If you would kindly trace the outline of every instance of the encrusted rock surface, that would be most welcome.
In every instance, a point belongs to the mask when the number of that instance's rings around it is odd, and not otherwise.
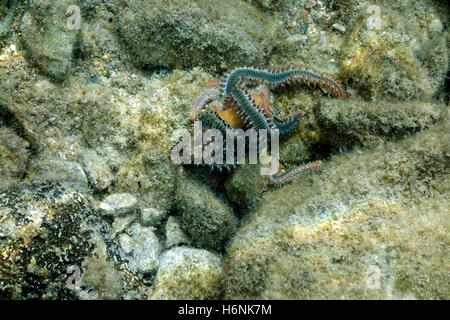
[[[157,299],[216,299],[220,297],[221,291],[221,284],[220,282],[222,270],[222,265],[220,257],[215,254],[205,250],[183,247],[177,247],[165,252],[161,260],[161,264],[158,270],[155,280],[155,291],[152,298]]]
[[[14,130],[5,126],[0,126],[0,161],[2,164],[0,167],[0,175],[3,181],[2,181],[0,189],[6,188],[11,184],[23,177],[26,172],[27,163],[29,156],[29,150],[27,150],[29,143],[18,136]]]
[[[134,208],[135,208],[137,203],[137,199],[131,194],[125,193],[115,193],[117,194],[112,194],[108,196],[100,203],[99,208],[107,215],[115,216],[119,216],[124,214],[131,213]]]
[[[120,35],[135,61],[139,66],[156,67],[165,67],[181,69],[196,66],[200,66],[215,70],[225,70],[237,65],[248,64],[263,64],[268,60],[270,53],[280,44],[279,39],[284,33],[272,20],[253,7],[240,1],[203,0],[194,2],[182,0],[168,4],[160,1],[144,1],[140,0],[131,2],[118,0],[114,1],[120,9],[118,24]]]
[[[196,242],[203,247],[214,250],[221,251],[236,230],[237,221],[231,208],[203,184],[182,174],[182,177],[177,185],[176,198],[176,202],[182,214],[181,218],[186,231],[192,238]]]
[[[409,0],[306,1],[302,0],[163,1],[159,0],[19,1],[0,1],[0,299],[343,299],[449,299],[449,168],[448,83],[449,11],[446,2]],[[303,110],[303,119],[289,134],[280,138],[281,171],[322,159],[323,165],[280,187],[269,186],[267,177],[261,176],[258,165],[241,165],[227,173],[189,165],[181,167],[170,161],[175,129],[191,129],[190,109],[200,93],[223,79],[233,67],[252,66],[276,69],[298,64],[330,74],[343,83],[349,97],[343,101],[329,96],[316,87],[296,84],[266,89],[277,119],[286,119]],[[81,14],[80,29],[67,28],[72,13],[66,13],[69,5],[78,5]],[[379,19],[367,9],[379,10]]]
[[[445,261],[448,254],[448,224],[444,223],[448,216],[446,195],[449,191],[450,141],[440,138],[449,134],[450,126],[445,124],[397,143],[390,143],[375,150],[358,150],[336,156],[317,170],[300,178],[291,184],[265,195],[258,210],[248,215],[231,243],[226,260],[224,281],[226,298],[240,299],[259,298],[284,299],[344,298],[348,299],[363,298],[375,299],[397,298],[441,299],[450,295],[447,280],[448,267]],[[376,269],[375,280],[369,276]],[[367,283],[375,282],[374,287]]]
[[[172,216],[167,220],[165,228],[166,240],[166,246],[169,247],[173,247],[182,244],[189,244],[192,242],[191,241],[182,228],[179,219],[176,217]]]
[[[109,187],[112,182],[113,178],[111,173],[104,159],[99,156],[94,150],[85,149],[79,153],[79,157],[84,171],[89,181],[93,187],[97,190],[101,191]]]
[[[158,258],[161,250],[161,246],[153,228],[149,227],[143,227],[138,224],[133,224],[126,233],[121,234],[119,238],[121,247],[129,261],[129,266],[132,271],[144,274],[155,272],[158,268],[159,262]]]
[[[89,257],[92,251],[97,245],[92,235],[93,230],[86,225],[90,216],[95,215],[85,198],[74,190],[66,191],[59,186],[45,185],[24,186],[19,192],[12,190],[0,193],[0,257],[0,296],[4,299],[63,299],[76,298],[76,292],[67,287],[67,280],[70,274],[66,272],[69,266],[76,266],[80,268],[84,259]]]
[[[66,12],[70,5],[73,5],[73,1],[66,0],[50,3],[46,1],[38,0],[32,2],[24,16],[21,23],[21,42],[30,58],[33,62],[41,71],[52,79],[58,81],[62,81],[66,79],[71,67],[73,52],[78,33],[78,29],[70,29],[67,27],[68,19]]]

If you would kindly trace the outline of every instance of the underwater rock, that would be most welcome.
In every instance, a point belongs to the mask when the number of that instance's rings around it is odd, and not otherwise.
[[[6,9],[7,7],[7,12],[3,17],[3,5],[0,9],[0,13],[2,13],[0,20],[0,37],[4,37],[8,35],[10,31],[11,28],[10,28],[15,16],[17,8],[18,1],[17,0],[13,0],[13,1],[4,2],[4,8]]]
[[[135,221],[136,217],[133,215],[132,215],[128,214],[130,215],[120,216],[116,216],[112,225],[112,228],[114,232],[114,234],[119,234],[126,230],[127,228],[131,226],[131,224]]]
[[[232,210],[225,202],[214,194],[207,186],[188,177],[187,175],[181,174],[178,183],[176,193],[176,200],[177,206],[181,213],[182,221],[185,229],[190,236],[203,247],[214,250],[220,251],[235,232],[237,222]]]
[[[67,9],[74,3],[69,0],[64,0],[56,2],[50,2],[43,0],[37,0],[31,2],[30,6],[22,19],[20,40],[27,54],[32,62],[39,67],[42,72],[53,80],[58,81],[62,81],[66,78],[71,66],[73,49],[78,33],[77,29],[70,29],[67,27],[69,18],[66,14]]]
[[[122,62],[114,58],[121,54],[121,48],[118,37],[116,35],[116,30],[114,22],[115,14],[109,10],[108,11],[109,5],[97,0],[92,0],[86,1],[79,1],[80,10],[82,13],[82,23],[80,31],[80,40],[77,44],[77,49],[79,54],[84,57],[100,59],[109,62],[110,69],[114,71],[116,69],[122,66]]]
[[[137,203],[137,199],[132,195],[128,193],[117,193],[109,195],[100,203],[99,208],[107,215],[118,216],[132,212],[135,208]]]
[[[346,31],[346,29],[343,25],[336,23],[332,25],[333,29],[337,30],[343,33],[347,32]]]
[[[35,182],[41,182],[50,181],[60,183],[66,186],[72,187],[80,191],[85,192],[88,190],[88,181],[82,167],[77,162],[61,160],[49,160],[33,159],[29,168],[29,175],[27,176],[27,180]]]
[[[445,299],[450,296],[448,277],[449,268],[445,258],[449,243],[448,228],[448,201],[450,169],[450,140],[442,138],[450,135],[450,125],[446,123],[396,143],[388,143],[373,150],[356,150],[335,156],[321,167],[276,190],[265,194],[257,211],[247,216],[230,244],[224,268],[224,278],[225,297],[231,299],[340,299],[359,298],[377,299],[394,298]]]
[[[386,101],[368,102],[361,100],[351,100],[321,99],[318,107],[315,112],[315,116],[319,127],[323,130],[322,134],[322,142],[328,144],[337,149],[346,147],[350,147],[356,144],[367,146],[386,141],[394,141],[399,140],[405,137],[439,124],[445,120],[448,112],[445,106],[432,103],[424,102],[395,103]]]
[[[174,2],[170,4],[159,0],[146,1],[140,0],[131,2],[120,0],[115,0],[121,13],[118,13],[118,27],[120,35],[133,59],[140,67],[167,67],[177,69],[191,68],[195,66],[201,66],[214,71],[225,70],[238,65],[258,65],[265,64],[284,34],[283,30],[256,8],[237,0],[228,1],[212,0],[191,1],[185,0]]]
[[[432,127],[448,121],[447,110],[428,98],[439,95],[438,100],[448,102],[448,93],[442,89],[448,68],[448,5],[438,1],[392,0],[320,1],[236,0],[228,1],[86,0],[78,1],[8,0],[0,4],[0,39],[0,234],[0,299],[108,299],[189,298],[368,298],[449,299],[448,234],[449,126]],[[287,169],[317,159],[324,159],[324,165],[279,188],[268,187],[257,166],[239,166],[223,180],[208,179],[204,170],[189,169],[184,176],[169,159],[176,129],[190,127],[189,111],[197,96],[211,83],[235,66],[253,65],[277,68],[300,63],[331,74],[343,82],[351,98],[345,101],[323,98],[321,91],[296,85],[270,90],[277,116],[284,120],[302,110],[306,113],[298,127],[280,141],[280,162]],[[68,5],[79,5],[82,15],[81,30],[68,30]],[[367,6],[375,4],[381,8],[382,28],[369,30]],[[105,203],[108,213],[98,210],[97,203],[111,194],[128,193],[128,204]],[[223,253],[227,260],[225,277],[220,256],[206,250],[182,247],[188,243]],[[81,267],[80,283],[75,273],[67,272],[69,267]],[[4,3],[19,3],[15,12]]]
[[[76,299],[78,293],[66,284],[77,284],[74,276],[70,282],[68,278],[75,272],[67,273],[69,266],[75,266],[81,268],[83,260],[91,255],[93,249],[98,245],[98,239],[94,239],[92,232],[96,227],[95,223],[90,220],[95,214],[84,197],[72,189],[65,189],[58,185],[47,184],[23,186],[20,192],[10,190],[0,193],[0,299]]]
[[[171,216],[170,216],[167,221],[165,228],[166,236],[166,247],[170,248],[181,244],[189,244],[192,242],[191,241],[187,235],[185,234],[177,217]]]
[[[148,152],[150,153],[137,155],[130,160],[130,162],[123,166],[117,174],[117,191],[132,191],[137,193],[144,206],[154,206],[160,208],[164,211],[169,209],[173,201],[173,196],[175,188],[175,167],[171,162],[170,158],[161,155],[157,155],[152,152]]]
[[[448,66],[448,58],[446,38],[444,32],[438,32],[435,26],[437,17],[428,7],[419,11],[425,16],[421,19],[429,22],[428,24],[416,18],[420,14],[414,11],[414,5],[410,8],[403,8],[396,11],[384,7],[380,7],[379,23],[375,24],[369,22],[365,12],[359,14],[359,18],[354,17],[355,25],[348,35],[342,51],[342,57],[340,65],[341,78],[346,82],[351,82],[350,87],[356,90],[357,94],[367,100],[393,100],[428,99],[437,94],[443,86]]]
[[[92,255],[86,258],[83,262],[81,267],[82,273],[80,281],[80,287],[84,289],[77,293],[80,299],[85,300],[100,300],[122,299],[127,292],[125,289],[125,284],[120,274],[119,270],[116,269],[112,260],[108,258],[107,247],[104,243],[100,244],[92,251]]]
[[[269,181],[266,176],[260,175],[260,166],[256,165],[242,165],[237,167],[230,177],[225,181],[225,186],[228,198],[237,209],[241,215],[254,210],[258,207],[263,194],[266,190]]]
[[[126,258],[129,260],[128,265],[133,272],[141,273],[145,275],[156,271],[159,265],[158,257],[160,256],[161,246],[159,240],[155,233],[153,228],[149,227],[143,227],[138,224],[133,224],[127,231],[127,233],[121,234],[119,238],[121,247],[126,254]]]
[[[14,130],[8,127],[0,125],[0,178],[1,176],[0,191],[6,188],[11,184],[15,183],[25,175],[27,162],[29,157],[29,150],[28,152],[29,143],[18,136]]]
[[[167,216],[167,212],[164,210],[148,207],[150,208],[145,208],[141,209],[141,216],[140,214],[141,220],[141,224],[145,226],[156,226],[162,223],[162,222]]]
[[[155,280],[155,290],[152,299],[219,299],[221,292],[221,285],[220,283],[222,271],[221,257],[205,250],[183,247],[176,247],[165,252],[161,258],[161,264],[158,270]]]
[[[175,71],[169,74],[157,75],[148,78],[138,75],[135,79],[121,80],[119,88],[115,87],[110,89],[106,86],[89,84],[80,112],[84,118],[82,122],[82,134],[88,145],[98,153],[105,161],[115,176],[114,191],[132,193],[138,197],[143,207],[154,207],[166,211],[173,205],[176,180],[175,166],[170,159],[171,149],[175,143],[172,139],[172,135],[175,130],[188,125],[189,119],[186,115],[197,95],[204,87],[213,78],[198,67],[188,72],[182,71]],[[129,91],[125,90],[125,86],[130,86]],[[124,73],[122,77],[126,78],[128,74]]]
[[[97,190],[100,191],[104,190],[112,183],[113,177],[110,171],[105,162],[94,150],[89,149],[85,149],[80,151],[78,156],[81,161],[81,164],[91,185]]]
[[[34,151],[39,151],[42,147],[42,143],[39,134],[39,130],[32,119],[33,110],[31,106],[26,105],[14,102],[6,92],[1,98],[0,103],[0,120],[6,125],[14,130],[20,137],[28,142],[31,150]],[[2,85],[4,80],[2,77]]]

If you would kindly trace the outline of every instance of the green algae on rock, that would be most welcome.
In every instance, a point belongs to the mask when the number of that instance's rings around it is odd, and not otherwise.
[[[391,298],[448,299],[448,224],[449,136],[447,108],[430,99],[441,92],[440,101],[449,100],[442,84],[448,69],[448,4],[431,1],[399,0],[311,1],[307,0],[157,1],[94,0],[69,2],[21,1],[15,13],[4,4],[20,2],[9,0],[0,4],[0,36],[0,158],[0,297],[5,299],[96,299],[335,298]],[[189,126],[188,111],[200,92],[225,71],[234,67],[267,65],[274,67],[303,64],[335,75],[345,83],[352,99],[341,102],[325,98],[319,90],[280,88],[272,91],[277,115],[284,119],[301,110],[306,112],[301,124],[280,142],[280,162],[288,168],[316,159],[326,159],[324,166],[279,189],[268,188],[257,166],[243,165],[226,177],[226,182],[203,183],[196,170],[179,170],[170,160],[173,130]],[[67,6],[79,5],[82,15],[81,30],[67,30]],[[129,201],[118,206],[111,203],[107,214],[97,209],[103,198],[125,192]],[[381,8],[382,28],[369,31],[367,9],[370,4]],[[69,266],[79,266],[82,272],[79,288],[70,289],[67,284]],[[226,259],[226,272],[222,273],[222,256]]]
[[[128,259],[128,266],[131,271],[144,274],[144,275],[153,273],[158,269],[159,263],[159,256],[161,252],[161,246],[158,238],[155,233],[154,228],[150,227],[143,227],[136,223],[127,229],[127,233],[122,233],[119,238],[121,247],[125,254],[124,256]]]
[[[11,190],[0,192],[0,283],[0,298],[5,299],[117,299],[129,296],[141,299],[149,295],[141,277],[134,275],[154,271],[158,265],[157,257],[159,253],[158,241],[151,228],[142,228],[136,223],[127,230],[131,235],[135,251],[126,257],[131,261],[121,259],[123,253],[116,243],[114,231],[100,214],[91,207],[91,201],[77,190],[50,183],[42,184],[22,184]]]
[[[68,276],[67,271],[68,266],[76,265],[80,267],[84,259],[89,256],[96,243],[91,236],[91,232],[86,225],[86,220],[93,213],[85,199],[75,191],[64,191],[61,187],[49,185],[32,185],[27,187],[23,186],[20,192],[10,190],[0,193],[0,231],[1,235],[0,240],[0,297],[4,299],[76,299],[76,292],[66,286]]]
[[[170,216],[167,221],[165,227],[165,232],[166,240],[165,244],[167,248],[169,248],[183,244],[188,245],[186,244],[191,244],[192,241],[189,238],[183,230],[181,226],[181,224],[178,218],[174,216]]]
[[[247,64],[264,64],[284,33],[275,23],[252,6],[237,0],[228,1],[212,0],[190,1],[186,0],[165,2],[140,0],[131,2],[120,0],[116,0],[115,3],[121,8],[118,21],[120,35],[136,63],[142,66],[156,67],[160,66],[181,69],[201,66],[214,71],[223,71],[235,66]]]
[[[268,182],[267,177],[260,174],[260,167],[253,165],[241,165],[234,170],[233,174],[226,180],[225,185],[227,195],[229,199],[239,212],[241,215],[252,211],[258,207],[263,194],[267,188]]]
[[[166,221],[167,213],[165,210],[163,210],[151,207],[145,207],[140,210],[139,220],[142,226],[153,226],[155,227],[161,224],[165,219]]]
[[[221,251],[236,230],[237,220],[231,208],[211,190],[205,185],[191,178],[186,174],[180,173],[176,191],[176,201],[177,209],[181,212],[181,216],[184,227],[188,234],[201,246],[212,250]]]
[[[220,297],[221,293],[221,285],[220,281],[222,272],[222,264],[220,256],[202,249],[198,249],[183,247],[176,247],[165,252],[162,257],[160,266],[155,279],[155,289],[151,299],[216,299]]]
[[[386,141],[397,141],[410,135],[427,129],[433,126],[443,123],[448,116],[448,111],[446,107],[435,103],[425,102],[407,102],[397,103],[384,101],[370,102],[354,99],[343,102],[330,99],[321,99],[318,106],[315,111],[315,116],[318,125],[321,129],[322,143],[329,145],[333,148],[338,148],[351,147],[355,145],[369,146]]]
[[[31,4],[22,20],[21,27],[22,30],[20,40],[28,55],[35,65],[37,65],[42,71],[45,74],[55,81],[61,81],[65,80],[70,69],[71,65],[73,50],[78,34],[77,28],[72,30],[67,28],[67,19],[66,12],[68,7],[73,4],[73,1],[67,0],[52,2],[37,0]]]
[[[9,6],[7,10],[7,12],[3,20],[0,21],[0,37],[5,37],[3,36],[9,35],[8,34],[10,30],[10,26],[14,18],[17,8],[18,4],[18,0],[14,0],[9,2]],[[8,2],[5,1],[5,7],[7,7]]]
[[[81,166],[77,162],[61,160],[33,159],[30,163],[29,168],[29,172],[27,179],[34,182],[45,182],[49,181],[60,184],[65,186],[72,187],[82,192],[86,192],[88,189],[88,180]]]
[[[11,128],[23,139],[29,144],[30,151],[36,152],[40,150],[42,146],[38,132],[38,127],[37,129],[32,120],[32,111],[30,107],[19,103],[16,103],[7,98],[2,96],[2,98],[0,101],[0,118],[3,124]],[[0,77],[2,81],[2,85],[6,82],[4,78],[2,78],[0,73]]]
[[[236,299],[263,298],[289,299],[312,298],[396,298],[447,299],[450,293],[447,279],[448,267],[444,257],[448,255],[448,221],[449,164],[450,141],[440,138],[450,134],[450,125],[445,124],[396,143],[389,143],[374,150],[355,150],[346,154],[337,155],[320,169],[303,176],[292,183],[265,195],[258,210],[247,216],[230,245],[224,268],[225,297]],[[381,269],[381,289],[373,290],[365,285],[367,280],[366,272],[371,264]],[[384,259],[391,259],[389,252],[396,257],[386,270]],[[390,281],[386,272],[390,272],[393,276]]]
[[[394,100],[429,99],[437,93],[442,87],[448,66],[447,44],[443,31],[439,36],[429,30],[432,26],[431,22],[439,18],[429,10],[425,22],[429,19],[430,23],[426,26],[418,19],[412,8],[404,8],[396,10],[392,10],[385,7],[379,8],[383,11],[380,17],[380,24],[377,28],[368,26],[366,13],[359,14],[352,31],[348,35],[342,51],[340,66],[341,77],[347,82],[351,82],[351,87],[355,89],[358,95],[367,100],[389,99]],[[405,21],[405,17],[410,20]],[[422,11],[428,11],[422,8]]]
[[[0,190],[7,189],[11,184],[16,183],[24,176],[29,157],[29,150],[28,152],[29,143],[18,136],[12,128],[0,125],[0,173],[1,179],[0,186]]]
[[[176,71],[170,74],[155,76],[148,80],[138,77],[134,83],[141,88],[135,93],[130,93],[121,88],[117,91],[105,89],[98,85],[91,85],[92,90],[85,99],[84,120],[82,130],[88,144],[100,154],[105,159],[107,164],[116,173],[116,191],[123,192],[131,192],[142,196],[147,201],[149,206],[157,206],[166,210],[170,208],[172,204],[176,178],[175,167],[170,159],[170,150],[174,143],[171,138],[173,131],[189,123],[185,116],[196,95],[207,82],[213,78],[200,69],[196,68],[190,72]]]

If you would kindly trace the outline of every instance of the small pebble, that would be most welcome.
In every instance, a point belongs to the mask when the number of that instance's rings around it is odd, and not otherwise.
[[[166,211],[153,208],[149,207],[151,208],[143,208],[141,212],[141,224],[145,226],[156,226],[160,224],[166,217],[167,215]]]
[[[190,244],[190,240],[188,236],[186,235],[182,229],[178,218],[173,216],[170,216],[166,224],[166,245],[167,247],[171,247],[182,244]]]
[[[108,196],[101,202],[99,207],[105,214],[113,216],[117,216],[131,212],[136,206],[137,200],[134,196],[128,193],[118,193],[116,194],[112,194]]]
[[[436,19],[438,18],[432,20],[429,26],[429,28],[432,34],[435,35],[440,34],[443,30],[443,26],[440,20],[440,19]]]
[[[346,29],[343,25],[336,23],[331,26],[336,30],[341,31],[343,33],[345,33]]]
[[[120,238],[120,243],[122,248],[128,255],[130,269],[134,272],[137,272],[145,274],[155,272],[159,266],[159,256],[161,252],[161,248],[159,240],[155,233],[153,228],[149,227],[143,227],[138,224],[135,224],[130,227],[128,231],[130,235],[123,234]]]
[[[134,215],[127,215],[125,216],[117,217],[115,218],[112,226],[115,234],[118,234],[122,232],[128,228],[134,220]]]
[[[221,285],[222,265],[220,256],[205,250],[183,247],[176,247],[165,252],[161,257],[160,267],[155,278],[154,291],[153,299],[215,299],[219,298],[221,290]]]
[[[78,155],[82,166],[90,183],[96,190],[100,191],[104,190],[112,183],[113,177],[104,159],[99,156],[94,150],[90,149],[86,149],[81,151]]]

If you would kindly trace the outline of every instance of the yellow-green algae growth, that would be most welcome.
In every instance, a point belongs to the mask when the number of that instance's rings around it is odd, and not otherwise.
[[[237,225],[237,220],[232,210],[223,197],[216,195],[205,183],[192,178],[189,174],[181,173],[179,176],[179,180],[176,188],[175,201],[177,208],[181,215],[184,226],[186,230],[198,244],[211,250],[221,251],[235,232]],[[185,170],[180,167],[179,171]]]
[[[130,152],[129,161],[122,165],[117,174],[117,191],[131,191],[149,195],[148,203],[155,202],[166,208],[170,208],[170,203],[175,191],[176,176],[175,171],[176,167],[170,159],[170,150],[176,141],[171,140],[172,133],[177,129],[190,126],[188,118],[190,108],[196,97],[203,89],[206,83],[214,79],[198,68],[190,72],[176,71],[168,76],[152,80],[146,88],[136,96],[136,105],[129,110],[137,109],[138,113],[123,123],[124,129],[135,131],[136,147]],[[107,108],[99,106],[102,110]]]
[[[221,295],[222,262],[220,257],[216,254],[200,249],[187,248],[182,246],[166,251],[162,258],[162,264],[156,276],[154,290],[152,299],[218,299]]]
[[[163,2],[152,0],[141,0],[133,1],[113,0],[120,13],[117,23],[121,40],[125,43],[136,64],[142,67],[162,66],[177,69],[189,68],[193,66],[200,66],[214,72],[227,70],[233,67],[245,64],[266,64],[272,52],[276,50],[286,33],[274,21],[252,6],[238,0],[223,1],[219,0],[203,0],[195,1],[183,0]]]
[[[444,299],[449,297],[450,289],[448,283],[449,212],[446,197],[449,192],[450,140],[441,138],[450,134],[450,126],[448,123],[394,144],[390,143],[371,151],[357,149],[351,152],[338,155],[318,169],[277,190],[264,194],[260,208],[246,217],[230,246],[225,264],[225,275],[223,279],[226,298],[240,299],[257,298],[295,299],[306,298],[397,298]],[[380,288],[376,290],[368,288],[366,272],[372,264],[381,270]]]
[[[355,20],[353,30],[347,34],[342,50],[340,61],[340,76],[347,83],[362,97],[369,100],[389,99],[393,100],[430,99],[443,84],[442,81],[448,65],[447,44],[444,32],[433,27],[433,21],[438,18],[434,13],[417,11],[423,14],[422,21],[414,19],[406,20],[412,13],[408,10],[405,16],[385,6],[380,6],[379,26],[370,26],[367,21],[367,13],[363,12]]]
[[[0,288],[0,296],[5,298],[124,299],[165,298],[367,298],[448,299],[448,195],[449,166],[448,93],[443,90],[448,64],[448,7],[436,1],[386,0],[332,1],[272,0],[224,1],[79,1],[83,13],[81,30],[60,30],[65,25],[67,0],[54,5],[38,0],[21,4],[6,35],[0,38],[0,149],[4,151],[1,161],[0,230],[0,277],[7,286]],[[280,140],[280,161],[287,169],[321,158],[325,165],[278,189],[268,187],[257,166],[243,166],[211,183],[207,171],[176,167],[170,160],[173,130],[190,127],[189,108],[210,81],[221,79],[233,66],[255,65],[276,68],[291,65],[305,65],[331,74],[343,82],[351,99],[342,101],[327,97],[317,88],[291,86],[270,91],[276,112],[283,119],[303,110],[304,118],[294,131]],[[158,248],[158,270],[132,269],[122,250],[130,249],[121,240],[141,223]],[[107,216],[95,207],[116,192],[136,201],[121,216]],[[100,159],[109,178],[103,187],[89,184],[82,171],[89,172],[82,150]],[[65,285],[67,263],[81,265],[84,275],[81,290],[70,291]],[[172,242],[167,235],[168,223],[176,219],[193,242]],[[381,10],[381,29],[369,29],[366,8],[377,4]],[[146,236],[133,242],[135,263],[146,264]],[[76,190],[59,186],[70,179],[82,179]],[[157,213],[159,219],[142,219],[149,212]],[[1,19],[9,12],[5,5],[0,6]]]

